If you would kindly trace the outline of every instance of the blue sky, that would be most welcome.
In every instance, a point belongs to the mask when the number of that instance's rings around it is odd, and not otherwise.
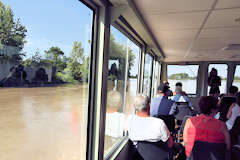
[[[71,51],[74,41],[81,41],[86,54],[90,54],[90,45],[87,41],[91,39],[91,31],[93,12],[87,7],[83,4],[77,0],[43,0],[39,1],[33,0],[1,0],[5,5],[9,5],[12,9],[15,16],[15,19],[20,18],[21,23],[27,28],[27,42],[23,50],[27,54],[26,59],[36,52],[38,49],[43,56],[45,50],[46,50],[53,46],[58,46],[64,51],[65,55],[69,55]],[[111,33],[115,36],[116,41],[124,45],[128,44],[131,48],[136,57],[135,63],[131,71],[130,71],[132,75],[136,75],[138,70],[139,49],[137,45],[130,41],[130,39],[127,43],[127,37],[119,31],[113,27],[111,27]],[[187,73],[193,76],[193,73],[197,73],[197,67],[191,66],[184,66],[174,67],[168,67],[168,72],[170,75],[176,73]],[[210,65],[210,69],[214,66],[218,71],[219,75],[222,77],[226,77],[227,73],[227,65]],[[240,69],[237,67],[237,75],[240,75]]]
[[[72,49],[73,43],[75,41],[80,41],[82,44],[86,54],[90,54],[90,45],[87,41],[91,39],[91,32],[93,12],[87,7],[83,4],[77,0],[44,0],[40,1],[32,0],[24,0],[24,2],[19,0],[0,0],[6,5],[10,5],[13,11],[15,19],[20,18],[21,23],[27,28],[27,36],[26,38],[27,42],[25,45],[23,50],[26,54],[26,58],[31,57],[36,51],[40,51],[41,54],[44,55],[44,50],[46,50],[53,46],[57,46],[61,48],[67,56],[68,56]],[[129,45],[136,57],[136,60],[134,65],[130,71],[132,75],[136,75],[138,70],[138,60],[139,48],[132,42],[129,40],[127,43],[127,37],[119,31],[113,27],[111,27],[111,33],[115,36],[116,41],[124,45]]]
[[[91,38],[91,32],[92,20],[93,12],[83,4],[77,0],[43,0],[39,1],[33,0],[0,0],[6,5],[10,5],[16,18],[20,18],[21,23],[27,28],[27,42],[24,47],[23,51],[27,53],[27,57],[31,56],[37,49],[43,54],[44,51],[53,46],[58,46],[64,51],[65,55],[69,55],[71,51],[74,41],[78,41],[82,42],[83,47],[87,53],[84,54],[89,54],[90,50],[90,46],[88,42]]]

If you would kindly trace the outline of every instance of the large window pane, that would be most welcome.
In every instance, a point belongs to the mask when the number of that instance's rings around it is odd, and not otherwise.
[[[134,109],[133,105],[134,101],[133,100],[136,95],[138,91],[138,77],[139,57],[140,51],[141,51],[139,47],[131,41],[129,39],[128,43],[129,49],[129,62],[128,75],[127,84],[126,101],[126,106],[125,115],[134,113]]]
[[[183,86],[182,85],[183,91],[184,91],[189,94],[196,94],[197,84],[197,80],[198,70],[199,66],[197,65],[168,65],[167,72],[168,70],[168,79],[171,91],[175,91],[175,85],[177,82],[181,82]]]
[[[157,92],[158,84],[160,80],[160,77],[157,76],[159,76],[159,72],[161,69],[161,67],[158,61],[157,60],[155,64],[154,79],[154,85],[152,86],[154,86],[153,90],[154,96],[155,98],[157,96]]]
[[[209,64],[208,72],[210,75],[210,73],[213,67],[214,68],[217,70],[218,75],[221,79],[221,86],[219,87],[220,91],[220,93],[226,93],[226,85],[227,75],[227,71],[228,67],[227,64]],[[210,88],[208,85],[208,94],[210,89]]]
[[[108,84],[107,105],[105,135],[105,144],[104,149],[105,157],[112,148],[123,136],[123,129],[125,121],[125,117],[129,114],[134,113],[134,109],[132,103],[132,98],[136,95],[137,91],[138,64],[139,59],[139,55],[140,49],[117,29],[111,26],[110,47],[109,53],[108,68],[109,72],[108,77]]]
[[[144,82],[143,87],[143,93],[147,95],[148,96],[150,96],[151,88],[152,73],[152,69],[153,57],[152,59],[151,55],[147,54],[145,56],[144,71],[144,79],[143,84]]]
[[[23,1],[13,0],[0,0],[0,44],[0,117],[0,140],[1,144],[0,151],[0,160],[8,160],[76,160],[85,159],[86,151],[88,96],[89,68],[90,64],[93,11],[77,0],[64,1],[66,0],[37,1],[27,0]]]
[[[237,86],[240,90],[240,66],[238,65],[237,64],[235,71],[235,73],[233,83],[232,85]]]

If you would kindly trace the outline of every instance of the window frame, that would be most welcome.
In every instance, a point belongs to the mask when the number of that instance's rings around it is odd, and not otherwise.
[[[154,63],[154,59],[155,61],[153,54],[150,52],[145,52],[144,57],[143,72],[143,81],[142,82],[144,87],[144,76],[145,68],[146,56],[149,55],[152,59],[151,73],[150,78],[150,83],[149,87],[151,87],[149,89],[150,91],[149,96],[147,92],[147,96],[150,97],[152,96],[152,87],[153,75]],[[142,92],[144,91],[143,89]]]

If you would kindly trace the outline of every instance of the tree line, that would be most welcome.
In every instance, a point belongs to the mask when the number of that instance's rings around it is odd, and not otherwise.
[[[73,42],[73,46],[69,56],[66,56],[66,53],[63,52],[59,46],[53,46],[46,50],[42,54],[38,49],[30,58],[25,58],[27,53],[23,53],[24,44],[28,43],[26,40],[27,30],[25,26],[21,24],[20,19],[14,19],[14,15],[12,10],[10,6],[6,6],[0,1],[0,63],[4,63],[11,62],[17,64],[23,64],[24,66],[37,67],[51,67],[54,77],[53,77],[55,81],[71,82],[88,81],[90,59],[90,55],[87,55],[82,45],[82,43],[77,41]],[[110,37],[109,59],[115,60],[119,60],[119,71],[118,69],[119,78],[124,77],[124,70],[126,63],[126,47],[116,41],[112,33]],[[129,60],[128,58],[129,68],[128,73],[130,76],[130,70],[133,65],[135,57],[132,50],[129,47]]]

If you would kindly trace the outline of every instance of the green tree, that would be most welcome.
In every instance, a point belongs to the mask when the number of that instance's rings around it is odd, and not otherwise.
[[[24,54],[20,53],[23,48],[25,43],[26,43],[25,39],[27,30],[26,31],[26,27],[21,24],[19,19],[15,20],[14,17],[14,15],[9,5],[6,7],[0,0],[0,53],[1,57],[9,60],[16,61],[21,61]]]
[[[194,77],[190,77],[187,73],[180,73],[176,74],[173,74],[168,77],[170,79],[184,80],[185,78],[185,80],[188,79],[194,79]]]
[[[50,60],[51,61],[53,66],[56,67],[57,67],[63,57],[64,53],[59,47],[52,47],[50,48],[48,49],[50,50],[45,50],[46,59]]]
[[[67,66],[69,69],[71,73],[71,74],[75,80],[83,81],[87,81],[88,79],[89,61],[89,57],[86,57],[84,54],[84,48],[83,50],[81,42],[77,42],[75,41],[73,45],[73,48],[70,54],[70,61]]]

